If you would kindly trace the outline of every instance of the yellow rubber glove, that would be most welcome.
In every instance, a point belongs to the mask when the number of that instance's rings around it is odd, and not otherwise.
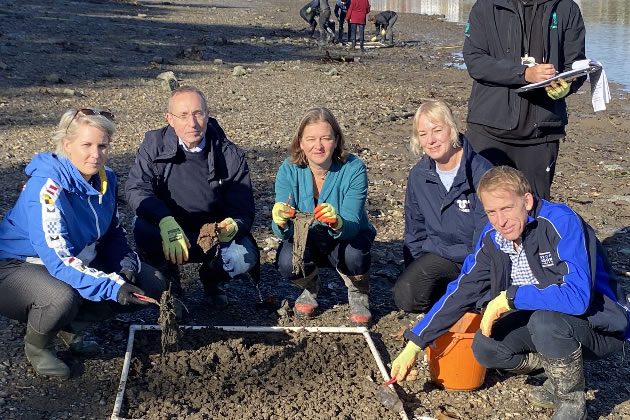
[[[489,302],[484,312],[480,326],[482,334],[490,338],[492,327],[494,322],[500,318],[502,314],[510,310],[507,299],[506,295],[506,291],[502,291],[499,295]]]
[[[238,224],[230,217],[226,218],[218,224],[219,230],[217,237],[220,242],[228,242],[232,240],[238,231]]]
[[[385,36],[386,34],[386,30],[384,29],[382,29],[380,33],[381,35]]]
[[[276,202],[272,209],[272,216],[273,220],[279,227],[284,228],[289,219],[295,217],[295,209],[288,205],[284,203],[280,202]]]
[[[164,255],[166,260],[170,260],[174,264],[181,264],[185,261],[187,261],[189,256],[188,248],[190,247],[190,243],[183,230],[171,215],[160,220],[159,224],[160,234],[162,238],[162,243]]]
[[[341,217],[337,213],[335,209],[331,204],[327,203],[322,203],[317,206],[314,210],[314,215],[317,220],[323,223],[327,224],[333,229],[339,231],[343,225],[343,221]]]
[[[376,42],[378,40],[377,36],[373,36],[371,39],[372,42]]]
[[[404,380],[411,369],[415,365],[418,355],[422,349],[414,343],[409,341],[403,350],[396,358],[392,364],[390,375],[391,377],[395,377],[397,382],[401,382]]]
[[[561,78],[556,81],[551,83],[550,85],[545,87],[547,94],[551,99],[556,100],[566,97],[568,94],[570,89],[571,81],[567,82]]]
[[[312,9],[313,8],[309,7],[305,10],[306,14],[310,14],[312,10]]]

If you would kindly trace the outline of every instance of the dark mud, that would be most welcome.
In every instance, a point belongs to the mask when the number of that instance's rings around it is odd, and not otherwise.
[[[176,318],[175,303],[174,298],[171,292],[171,288],[169,285],[169,289],[162,294],[160,302],[160,313],[158,319],[158,324],[162,327],[161,340],[161,350],[163,355],[171,351],[175,351],[179,350],[179,340],[182,333],[180,329]]]
[[[227,332],[212,328],[197,330],[186,330],[181,341],[181,350],[162,356],[156,339],[158,332],[137,332],[122,416],[133,418],[164,418],[285,419],[298,417],[312,419],[398,419],[399,415],[385,408],[376,397],[382,379],[365,339],[359,334],[274,333]]]
[[[310,213],[297,212],[293,222],[294,228],[292,258],[292,272],[295,274],[302,273],[302,277],[307,277],[304,268],[304,255],[306,248],[309,227],[314,222],[314,216]]]

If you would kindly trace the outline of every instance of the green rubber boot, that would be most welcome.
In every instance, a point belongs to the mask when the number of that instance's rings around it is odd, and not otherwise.
[[[33,328],[28,323],[25,339],[25,353],[28,360],[38,375],[62,378],[64,379],[70,377],[70,368],[64,362],[57,358],[55,349],[53,343],[54,334],[42,334]]]

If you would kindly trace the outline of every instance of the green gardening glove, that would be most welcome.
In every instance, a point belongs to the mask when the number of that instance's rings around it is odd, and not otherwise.
[[[416,360],[421,349],[413,342],[409,341],[405,348],[394,361],[392,365],[390,376],[393,378],[395,377],[398,384],[404,380],[411,369],[415,364]]]
[[[306,14],[310,14],[312,10],[312,9],[313,8],[309,7],[305,10]]]
[[[570,91],[571,81],[567,82],[561,78],[556,81],[552,82],[549,86],[545,87],[547,94],[551,99],[556,100],[566,97]]]
[[[228,242],[232,240],[238,231],[238,226],[236,222],[231,218],[226,218],[218,224],[219,232],[217,235],[218,240],[221,242]]]
[[[183,230],[172,216],[167,216],[160,220],[159,224],[160,234],[162,238],[162,243],[164,255],[166,260],[170,260],[174,264],[181,264],[188,260],[189,254],[188,250],[191,245]]]

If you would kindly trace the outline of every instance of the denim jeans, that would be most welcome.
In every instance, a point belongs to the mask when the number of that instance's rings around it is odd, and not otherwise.
[[[358,27],[360,35],[360,43],[363,44],[364,40],[365,25],[351,23],[350,25],[351,33],[351,42],[356,42],[356,35],[357,27]]]

